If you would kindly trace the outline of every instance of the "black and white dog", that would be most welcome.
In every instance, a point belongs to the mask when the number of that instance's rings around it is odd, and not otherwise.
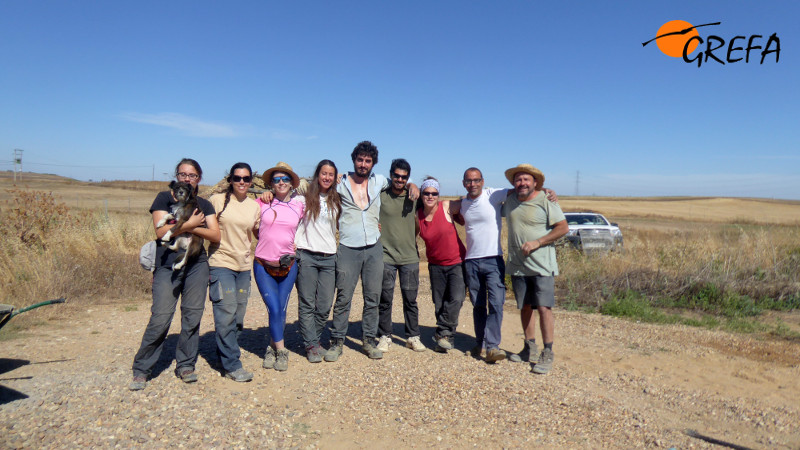
[[[193,214],[198,205],[194,187],[190,184],[184,182],[172,181],[169,186],[175,199],[178,203],[172,214],[168,213],[157,223],[157,227],[164,226],[170,220],[176,220],[175,225],[160,239],[160,243],[169,249],[174,251],[178,250],[183,250],[183,254],[179,251],[172,267],[173,270],[179,270],[186,264],[189,259],[199,254],[202,249],[203,243],[203,239],[195,234],[186,232],[173,237],[173,233],[177,232],[180,228]]]

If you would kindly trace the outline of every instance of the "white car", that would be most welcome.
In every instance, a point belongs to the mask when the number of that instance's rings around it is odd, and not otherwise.
[[[565,237],[575,248],[585,251],[606,250],[614,250],[621,249],[623,245],[623,237],[618,224],[609,222],[603,215],[591,212],[564,212],[569,227],[569,231]]]

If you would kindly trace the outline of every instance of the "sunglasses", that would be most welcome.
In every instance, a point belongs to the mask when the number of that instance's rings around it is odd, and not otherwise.
[[[252,178],[251,176],[244,176],[232,175],[231,178],[232,182],[243,182],[247,183],[251,182]]]
[[[284,176],[280,177],[274,177],[272,178],[272,182],[273,184],[277,184],[282,181],[283,182],[287,184],[291,183],[292,179],[290,176]]]
[[[396,173],[392,173],[392,178],[400,180],[406,180],[409,178],[408,175],[401,175]]]
[[[422,195],[428,197],[428,196],[433,197],[435,197],[439,195],[439,193],[437,192],[422,192]]]

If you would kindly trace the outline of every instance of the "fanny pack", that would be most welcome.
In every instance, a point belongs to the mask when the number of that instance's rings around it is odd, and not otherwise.
[[[287,276],[291,269],[295,261],[295,254],[287,254],[281,256],[279,260],[280,267],[272,266],[259,259],[258,261],[272,277],[283,277]]]

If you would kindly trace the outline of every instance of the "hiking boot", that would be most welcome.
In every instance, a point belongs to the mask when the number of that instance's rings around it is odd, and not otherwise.
[[[262,365],[262,367],[266,369],[270,369],[274,367],[276,359],[276,354],[275,349],[268,345],[266,352]]]
[[[133,379],[129,386],[129,390],[136,391],[145,389],[146,385],[147,377],[144,375],[135,375]]]
[[[378,344],[376,348],[382,352],[383,353],[384,353],[388,352],[391,345],[392,345],[392,341],[391,336],[385,335],[380,337]]]
[[[288,366],[289,350],[285,348],[277,349],[276,356],[276,360],[273,366],[275,370],[280,371],[284,371],[288,370]]]
[[[306,352],[307,358],[310,363],[318,363],[322,361],[323,357],[321,352],[322,348],[319,343],[316,343],[306,348]]]
[[[336,362],[343,352],[343,348],[344,338],[335,338],[330,340],[330,346],[329,350],[325,353],[324,360],[327,362]]]
[[[485,360],[489,363],[494,363],[503,360],[506,356],[505,352],[497,348],[493,348],[488,350],[487,349]]]
[[[554,354],[551,349],[545,348],[539,356],[538,360],[535,364],[532,370],[534,373],[541,374],[546,374],[552,369],[552,365],[554,360]]]
[[[483,344],[477,344],[476,346],[471,349],[467,352],[467,355],[477,359],[480,359],[483,355],[484,357],[484,349],[482,345]]]
[[[434,340],[436,346],[434,350],[438,352],[446,353],[449,350],[453,349],[453,345],[451,341],[452,336],[441,336],[435,333]]]
[[[183,367],[185,368],[176,369],[176,375],[185,383],[192,383],[197,381],[198,379],[197,375],[194,369],[187,367]]]
[[[236,382],[250,382],[253,378],[253,373],[246,371],[242,366],[240,368],[234,371],[225,373],[225,377],[230,379]]]
[[[364,341],[362,347],[362,351],[371,359],[383,359],[383,352],[377,349],[377,348],[374,344],[374,340],[368,339]]]
[[[413,336],[408,338],[406,343],[406,347],[411,349],[417,352],[422,352],[427,350],[421,341],[419,336]]]
[[[538,349],[536,346],[535,340],[529,340],[525,339],[524,342],[524,346],[522,350],[517,354],[510,354],[508,358],[512,362],[535,362],[538,358],[539,354]]]

